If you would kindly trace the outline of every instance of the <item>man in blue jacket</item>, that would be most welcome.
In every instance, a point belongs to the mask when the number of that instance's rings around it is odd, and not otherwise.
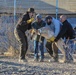
[[[47,24],[50,28],[50,31],[51,29],[54,33],[54,37],[56,37],[58,34],[60,30],[60,22],[56,19],[53,17],[49,15],[48,16],[47,15],[45,19]],[[47,40],[46,47],[46,48],[49,54],[54,58],[55,62],[59,61],[58,60],[58,49],[56,45],[52,43],[54,42],[50,41],[48,42]],[[53,44],[53,48],[52,46]]]

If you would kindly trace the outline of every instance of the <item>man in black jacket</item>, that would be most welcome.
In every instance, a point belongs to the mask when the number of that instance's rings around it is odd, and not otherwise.
[[[55,40],[55,42],[59,42],[57,41],[61,38],[64,38],[65,36],[66,40],[69,39],[73,39],[74,30],[73,29],[71,25],[67,20],[67,17],[65,15],[61,15],[60,18],[60,20],[62,23],[63,24],[61,29]],[[68,60],[68,56],[66,55],[68,55],[68,51],[66,49],[65,52],[65,60],[64,58],[65,62]],[[69,57],[70,57],[70,56],[69,55]]]
[[[34,19],[33,17],[34,15],[34,8],[29,8],[28,10],[18,22],[16,27],[14,31],[15,36],[18,41],[19,41],[20,45],[20,54],[19,61],[22,62],[26,61],[25,56],[26,53],[28,48],[27,36],[25,34],[26,31],[30,29],[31,29],[31,24]]]
[[[58,41],[62,36],[63,38],[66,37],[66,39],[72,39],[73,37],[74,31],[71,25],[67,20],[67,17],[65,15],[61,15],[60,18],[60,20],[62,23],[63,24],[61,30],[55,40],[56,41]]]

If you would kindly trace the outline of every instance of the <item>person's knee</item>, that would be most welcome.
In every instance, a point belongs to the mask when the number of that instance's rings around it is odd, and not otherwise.
[[[47,42],[45,46],[47,47],[45,48],[52,49],[52,44],[48,42]]]

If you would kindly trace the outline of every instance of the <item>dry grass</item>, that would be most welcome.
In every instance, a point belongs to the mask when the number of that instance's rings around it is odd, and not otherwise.
[[[5,57],[6,56],[17,57],[19,55],[19,51],[14,49],[12,46],[10,46],[7,51],[8,52],[4,52]]]

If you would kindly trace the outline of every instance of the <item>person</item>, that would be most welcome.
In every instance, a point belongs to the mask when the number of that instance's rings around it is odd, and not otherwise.
[[[55,39],[54,41],[57,42],[60,38],[64,38],[64,36],[66,40],[67,40],[65,45],[64,42],[63,42],[65,48],[65,57],[64,62],[70,62],[72,60],[73,62],[73,59],[70,53],[70,49],[67,48],[69,44],[70,39],[73,39],[74,38],[73,33],[74,35],[74,31],[71,25],[67,20],[67,19],[66,15],[61,15],[60,18],[60,20],[62,23],[63,24],[61,29],[59,33]],[[61,45],[59,47],[63,45],[61,43]],[[65,47],[66,46],[67,44],[67,47]],[[71,41],[72,43],[72,40]],[[71,46],[71,45],[70,44],[70,46]]]
[[[27,37],[25,33],[27,30],[31,29],[31,24],[34,19],[33,17],[35,12],[34,8],[29,8],[25,14],[24,12],[24,14],[20,20],[18,22],[15,28],[14,33],[17,40],[19,41],[20,45],[20,51],[19,58],[19,62],[23,62],[27,61],[25,57],[26,51],[27,53],[28,46]]]
[[[74,36],[76,39],[76,27],[74,27]]]
[[[45,20],[47,24],[47,26],[51,27],[49,28],[54,32],[54,36],[55,38],[58,34],[60,30],[60,22],[56,19],[53,17],[49,15],[47,16],[46,16]],[[47,41],[46,45],[46,49],[51,56],[52,56],[57,63],[58,60],[58,49],[56,45],[51,41]],[[53,44],[53,48],[52,46]]]
[[[41,38],[39,34],[37,34],[37,35],[34,39],[34,61],[38,61],[38,60],[41,62],[45,61],[44,60],[44,37],[41,36]],[[36,19],[32,24],[32,28],[36,29],[37,30],[40,28],[45,26],[47,24],[42,20],[42,16],[39,14],[36,15]],[[40,48],[40,61],[39,58],[38,51],[39,53],[38,49],[39,48]],[[38,47],[38,46],[39,46],[39,47]]]

